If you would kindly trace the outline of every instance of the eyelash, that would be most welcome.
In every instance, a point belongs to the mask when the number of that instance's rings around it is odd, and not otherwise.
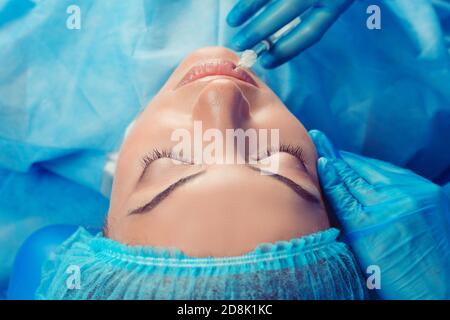
[[[274,147],[269,149],[264,152],[263,156],[269,157],[276,153],[283,152],[288,153],[297,158],[302,164],[306,168],[306,163],[304,157],[304,152],[302,147],[288,144],[281,144],[277,147]],[[148,167],[152,162],[162,158],[168,158],[178,160],[184,162],[193,164],[193,163],[184,159],[179,159],[175,158],[170,150],[164,149],[159,150],[155,148],[152,152],[146,155],[142,158],[142,162],[144,169]],[[264,158],[258,155],[257,161]]]
[[[263,156],[269,157],[277,153],[284,152],[289,154],[297,158],[300,162],[304,168],[306,170],[307,170],[306,163],[304,156],[304,151],[302,147],[289,144],[281,144],[277,147],[273,147],[270,149],[266,150],[264,155]],[[258,161],[264,158],[259,156],[258,157]]]
[[[154,149],[152,152],[146,155],[142,158],[142,163],[144,168],[146,168],[154,161],[163,158],[168,158],[172,159],[174,158],[170,150],[165,149],[157,150],[159,149]]]
[[[292,155],[298,159],[298,160],[304,164],[305,162],[303,151],[303,148],[299,146],[296,146],[288,144],[280,144],[279,147],[275,147],[267,150],[266,153],[267,157],[277,153],[282,152],[288,153]]]

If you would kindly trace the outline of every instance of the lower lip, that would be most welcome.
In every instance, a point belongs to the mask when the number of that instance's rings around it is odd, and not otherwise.
[[[254,79],[245,71],[241,69],[236,70],[236,66],[233,62],[226,60],[213,60],[195,66],[189,70],[186,74],[178,84],[176,88],[178,88],[192,82],[196,81],[196,80],[210,76],[225,76],[234,78],[250,84],[256,87],[258,87]]]

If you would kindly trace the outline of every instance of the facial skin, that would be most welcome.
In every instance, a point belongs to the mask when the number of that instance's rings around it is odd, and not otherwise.
[[[228,49],[214,47],[201,49],[191,54],[181,63],[158,93],[138,118],[132,130],[125,140],[120,151],[112,193],[107,223],[107,236],[117,241],[131,245],[146,245],[178,248],[189,256],[235,256],[251,251],[260,243],[287,240],[329,228],[329,222],[321,196],[316,169],[317,156],[312,142],[303,126],[264,83],[251,73],[256,85],[223,75],[211,75],[180,86],[180,81],[193,66],[206,61],[215,60],[238,62],[239,57]],[[303,148],[304,165],[294,156],[285,152],[280,153],[278,174],[297,184],[318,198],[318,202],[307,201],[286,184],[272,176],[263,175],[255,169],[242,164],[207,164],[175,163],[172,159],[164,158],[153,161],[142,177],[143,169],[142,159],[154,150],[170,150],[178,143],[170,138],[175,129],[184,128],[193,133],[194,121],[202,121],[203,129],[214,128],[224,131],[228,129],[279,129],[280,143]],[[130,212],[148,202],[158,194],[179,180],[198,173],[195,177],[180,185],[149,211],[136,214]]]

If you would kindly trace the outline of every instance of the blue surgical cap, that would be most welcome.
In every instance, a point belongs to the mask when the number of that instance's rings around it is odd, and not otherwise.
[[[100,233],[95,236],[81,228],[58,248],[44,266],[41,283],[36,294],[38,299],[364,299],[368,296],[365,284],[355,259],[346,244],[336,240],[339,232],[336,228],[286,241],[259,244],[253,251],[243,255],[230,257],[189,257],[178,249],[142,246],[129,246],[104,237]],[[73,285],[72,279],[78,275],[78,285]]]

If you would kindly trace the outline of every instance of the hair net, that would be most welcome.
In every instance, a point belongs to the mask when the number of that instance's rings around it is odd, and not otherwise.
[[[345,244],[336,240],[339,232],[336,228],[287,241],[260,244],[255,250],[241,256],[196,258],[187,256],[177,249],[167,249],[156,247],[128,246],[104,237],[100,234],[93,236],[81,227],[77,232],[61,245],[50,260],[44,265],[42,280],[37,292],[37,299],[363,299],[367,297],[367,291],[353,255]],[[70,286],[71,270],[79,269],[79,286]]]

